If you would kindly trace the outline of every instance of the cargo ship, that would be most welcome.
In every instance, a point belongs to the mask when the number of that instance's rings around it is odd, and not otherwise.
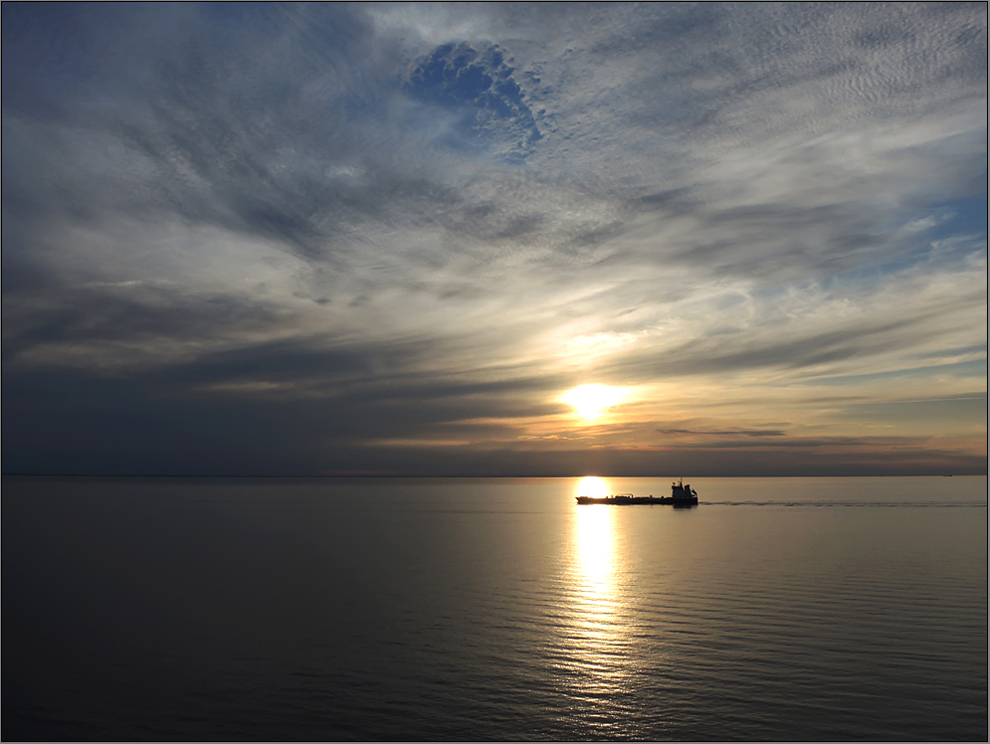
[[[617,505],[660,504],[682,507],[696,506],[699,502],[697,492],[681,480],[673,483],[671,496],[664,496],[656,497],[651,495],[644,497],[638,497],[630,493],[616,494],[603,497],[576,496],[577,503],[583,505],[594,504]]]

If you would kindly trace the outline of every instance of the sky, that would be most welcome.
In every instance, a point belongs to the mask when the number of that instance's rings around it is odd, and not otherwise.
[[[4,473],[154,475],[851,475],[987,473],[987,4],[394,4],[2,4],[2,435]]]

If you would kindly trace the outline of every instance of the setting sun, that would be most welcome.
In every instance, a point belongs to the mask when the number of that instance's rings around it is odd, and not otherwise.
[[[606,409],[616,405],[626,396],[626,389],[597,384],[587,384],[575,388],[569,391],[562,397],[563,401],[573,406],[579,415],[589,420],[597,419],[602,413]]]
[[[608,495],[608,488],[605,480],[596,476],[585,476],[579,482],[577,496],[586,496],[594,498],[602,498]]]

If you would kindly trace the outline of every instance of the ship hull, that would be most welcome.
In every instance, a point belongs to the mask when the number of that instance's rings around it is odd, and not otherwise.
[[[696,496],[685,498],[661,497],[630,497],[622,496],[595,498],[595,497],[580,496],[576,498],[578,504],[586,505],[591,504],[616,505],[651,505],[655,504],[670,505],[677,507],[686,507],[698,505],[698,500]]]

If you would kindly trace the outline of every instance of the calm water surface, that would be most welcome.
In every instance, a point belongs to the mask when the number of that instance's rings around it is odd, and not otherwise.
[[[698,508],[577,506],[573,497],[583,490],[667,494],[670,479],[531,479],[233,480],[4,478],[2,503],[3,739],[987,739],[987,478],[693,479],[702,501]]]

